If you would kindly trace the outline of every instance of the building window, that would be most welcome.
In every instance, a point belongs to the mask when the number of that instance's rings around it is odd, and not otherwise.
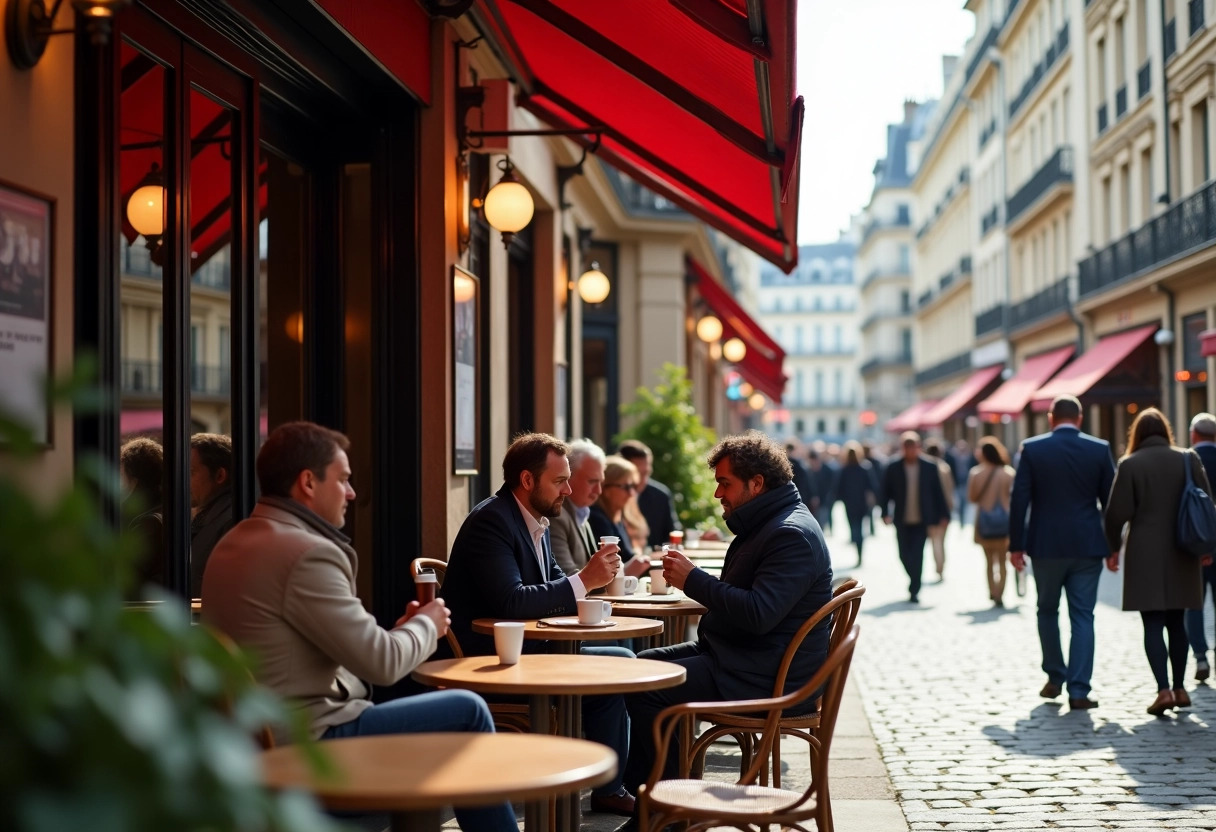
[[[1193,371],[1205,371],[1207,366],[1206,359],[1202,354],[1199,334],[1206,329],[1206,315],[1203,311],[1183,317],[1181,321],[1182,337],[1182,366],[1184,370]]]

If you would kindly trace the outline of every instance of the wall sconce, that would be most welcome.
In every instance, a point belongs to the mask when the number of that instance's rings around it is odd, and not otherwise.
[[[723,344],[723,357],[728,361],[735,363],[742,361],[748,351],[746,345],[739,337],[732,337]]]
[[[162,173],[158,164],[153,163],[151,168],[128,199],[125,212],[129,223],[144,238],[154,263],[161,265],[162,242],[164,231],[165,191]]]
[[[598,262],[593,261],[590,266],[578,279],[577,286],[580,297],[585,304],[600,304],[609,296],[611,287],[609,279],[600,269]]]
[[[458,195],[457,216],[458,253],[462,254],[467,250],[471,237],[471,214],[473,206],[471,201],[469,160],[467,152],[463,152],[458,155],[457,166],[457,191]]]
[[[5,15],[6,40],[11,60],[18,69],[29,69],[35,66],[43,55],[49,38],[53,35],[73,33],[73,29],[54,29],[52,25],[64,0],[56,0],[48,11],[45,0],[8,0]],[[70,0],[78,16],[83,18],[92,44],[102,45],[108,42],[115,13],[129,4],[132,0]]]
[[[490,189],[485,198],[482,208],[487,222],[502,234],[505,247],[509,247],[514,234],[524,229],[533,217],[535,205],[530,192],[514,175],[514,167],[507,156],[497,164],[504,174],[497,184]]]
[[[718,341],[721,337],[723,333],[723,326],[721,320],[712,314],[706,314],[696,323],[696,333],[699,339],[706,343],[712,343]]]

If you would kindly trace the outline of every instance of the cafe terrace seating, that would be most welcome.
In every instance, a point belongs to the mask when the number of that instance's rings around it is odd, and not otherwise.
[[[656,762],[648,780],[637,792],[640,832],[655,832],[669,825],[687,823],[687,832],[724,826],[746,829],[774,825],[804,830],[803,822],[813,819],[820,832],[831,829],[830,805],[827,791],[829,754],[842,696],[860,628],[855,623],[836,645],[831,648],[823,665],[802,688],[788,695],[769,699],[676,704],[659,713],[654,726],[657,747]],[[663,765],[678,728],[709,715],[751,715],[765,711],[760,739],[750,766],[736,784],[690,779],[660,780]],[[820,703],[820,724],[809,740],[813,748],[810,784],[802,793],[756,784],[761,770],[782,734],[781,712],[804,701],[820,688],[824,690]],[[842,593],[842,610],[861,596],[856,588]]]

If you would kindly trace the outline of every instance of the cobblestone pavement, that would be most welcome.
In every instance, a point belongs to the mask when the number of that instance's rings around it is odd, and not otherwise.
[[[1101,704],[1096,710],[1071,712],[1066,705],[1037,697],[1045,678],[1040,669],[1033,578],[1025,598],[1016,598],[1011,578],[1002,611],[988,602],[981,550],[971,541],[971,531],[950,525],[944,583],[937,583],[928,546],[920,606],[907,603],[907,580],[898,560],[893,530],[879,526],[877,537],[868,539],[863,567],[858,568],[845,523],[838,523],[830,540],[837,577],[856,576],[868,587],[861,613],[862,634],[852,671],[898,798],[911,830],[1120,829],[1216,830],[1216,689],[1188,680],[1194,707],[1159,719],[1144,712],[1157,690],[1143,653],[1139,615],[1120,611],[1121,575],[1103,572],[1096,618],[1097,644],[1092,696]],[[1062,609],[1061,627],[1067,639],[1068,619]]]

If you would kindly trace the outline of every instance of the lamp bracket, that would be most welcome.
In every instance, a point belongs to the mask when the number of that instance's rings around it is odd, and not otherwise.
[[[53,25],[64,0],[55,0],[48,10],[46,0],[7,0],[5,10],[6,41],[11,60],[18,69],[32,69],[43,55],[49,38],[54,35],[75,33],[75,28],[55,29]],[[78,18],[85,21],[84,26],[93,45],[103,45],[109,42],[113,13],[129,4],[132,0],[70,0],[78,13]]]
[[[572,207],[570,203],[566,202],[564,194],[566,185],[574,176],[583,174],[583,167],[589,153],[595,153],[599,148],[602,141],[602,133],[595,133],[594,141],[589,145],[584,145],[580,159],[575,164],[567,166],[557,166],[558,203],[560,209],[564,210]]]

